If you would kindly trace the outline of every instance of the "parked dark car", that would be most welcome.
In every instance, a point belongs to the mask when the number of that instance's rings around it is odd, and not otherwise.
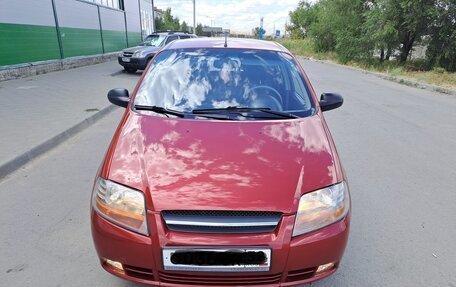
[[[119,54],[118,59],[119,64],[129,73],[134,73],[138,70],[144,70],[147,66],[148,63],[160,49],[175,40],[182,39],[196,38],[196,35],[182,32],[157,32],[159,33],[154,33],[146,37],[142,43],[137,46],[125,49]]]

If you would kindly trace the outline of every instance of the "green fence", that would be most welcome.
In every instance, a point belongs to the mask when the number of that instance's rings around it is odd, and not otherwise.
[[[66,58],[71,57],[93,55],[119,51],[129,46],[136,46],[141,40],[141,33],[137,32],[115,31],[102,29],[100,24],[100,29],[89,29],[62,27],[58,27],[58,17],[54,9],[54,17],[57,17],[56,26],[48,26],[21,24],[0,23],[0,66],[10,65]],[[100,22],[100,13],[98,13],[98,21]],[[101,9],[98,5],[97,9]]]

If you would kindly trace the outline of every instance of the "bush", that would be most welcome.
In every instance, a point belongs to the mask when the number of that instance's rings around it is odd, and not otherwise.
[[[433,73],[434,72],[441,74],[445,74],[446,72],[446,70],[444,68],[440,67],[434,67],[433,69]]]

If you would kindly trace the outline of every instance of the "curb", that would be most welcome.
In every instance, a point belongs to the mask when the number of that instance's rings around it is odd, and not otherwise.
[[[109,105],[98,112],[51,138],[32,148],[24,153],[5,163],[0,165],[0,180],[4,179],[7,176],[16,171],[33,160],[51,150],[74,136],[78,133],[89,127],[117,108],[113,105]]]
[[[365,70],[361,68],[345,65],[326,60],[320,60],[308,57],[303,56],[299,56],[299,58],[321,63],[329,64],[349,69],[361,72],[365,74],[373,75],[378,77],[382,79],[398,83],[404,85],[430,91],[456,96],[456,89],[447,88],[440,86],[420,82],[406,78],[394,76],[383,73]]]
[[[23,78],[52,72],[65,70],[111,61],[117,59],[117,55],[119,52],[87,56],[82,56],[63,59],[44,61],[27,63],[8,66],[0,66],[0,82],[15,79]]]

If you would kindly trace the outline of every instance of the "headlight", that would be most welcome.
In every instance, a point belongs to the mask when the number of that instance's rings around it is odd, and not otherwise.
[[[143,193],[101,178],[99,178],[95,185],[93,193],[92,204],[97,213],[106,219],[118,225],[130,230],[146,235],[148,235],[148,231],[146,215],[145,200]]]
[[[348,188],[345,182],[341,182],[341,183],[309,193],[303,195],[300,200],[298,210],[295,221],[293,236],[297,236],[329,225],[343,218],[348,213],[350,201],[349,198]]]
[[[140,51],[136,51],[138,52],[133,52],[135,53],[131,56],[135,58],[140,58],[144,56],[142,52]]]

